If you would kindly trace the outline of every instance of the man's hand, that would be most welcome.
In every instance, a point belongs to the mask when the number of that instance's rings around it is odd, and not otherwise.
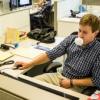
[[[71,88],[73,86],[94,86],[92,82],[91,78],[78,79],[74,79],[70,80],[70,79],[63,77],[65,78],[61,78],[60,81],[60,86],[64,88]]]
[[[31,65],[31,63],[23,62],[16,62],[15,66],[16,65],[17,66],[18,65],[22,65],[17,69],[21,69],[22,70],[30,67]]]
[[[64,88],[70,88],[71,87],[70,83],[70,79],[65,78],[67,79],[63,78],[60,80],[60,86]]]

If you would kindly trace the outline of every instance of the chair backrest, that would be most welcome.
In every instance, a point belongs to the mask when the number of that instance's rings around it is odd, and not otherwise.
[[[50,15],[53,5],[47,5],[43,6],[40,12],[41,15],[42,13],[43,17],[43,18],[48,19]]]

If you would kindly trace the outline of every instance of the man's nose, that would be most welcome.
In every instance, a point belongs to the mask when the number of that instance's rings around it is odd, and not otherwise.
[[[83,38],[83,34],[81,32],[77,35],[81,38]]]

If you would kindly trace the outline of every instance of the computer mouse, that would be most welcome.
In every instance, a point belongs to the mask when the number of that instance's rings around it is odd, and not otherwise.
[[[20,68],[18,67],[22,67],[22,65],[20,64],[15,64],[13,68],[14,70]]]

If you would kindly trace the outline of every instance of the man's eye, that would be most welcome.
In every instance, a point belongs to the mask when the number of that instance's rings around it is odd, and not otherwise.
[[[83,34],[87,34],[88,33],[84,31]]]
[[[80,32],[81,32],[80,28],[79,31]]]

